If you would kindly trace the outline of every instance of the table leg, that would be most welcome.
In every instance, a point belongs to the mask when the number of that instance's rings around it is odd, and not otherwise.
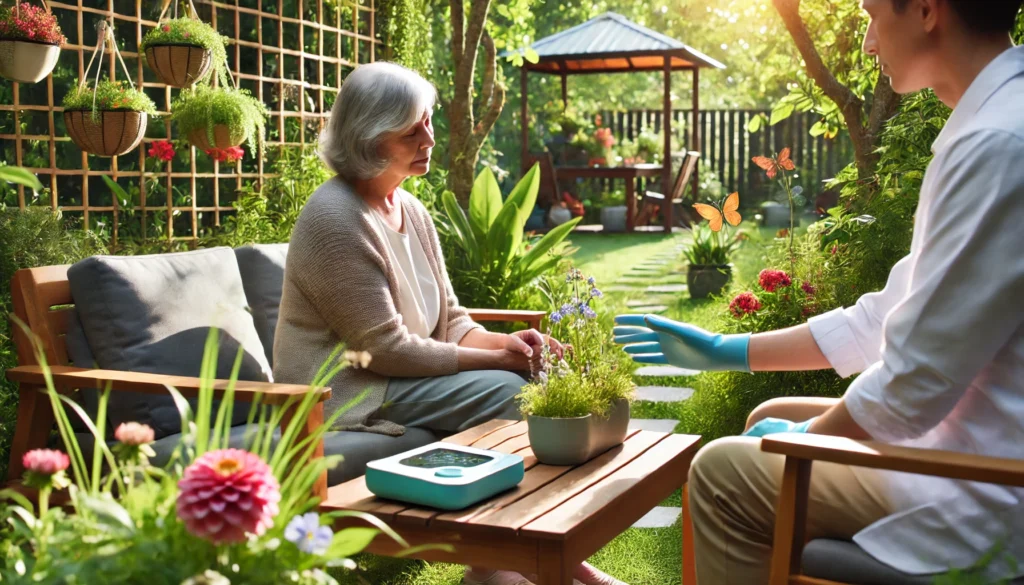
[[[627,177],[625,180],[625,188],[627,211],[627,232],[634,232],[635,210],[636,207],[635,202],[635,183],[636,179],[633,177]]]
[[[560,543],[542,543],[539,558],[538,585],[573,585],[573,576],[575,563],[571,563],[566,557]]]
[[[692,520],[690,512],[688,493],[688,484],[684,484],[682,490],[682,512],[681,516],[682,528],[682,585],[696,585],[695,558]]]

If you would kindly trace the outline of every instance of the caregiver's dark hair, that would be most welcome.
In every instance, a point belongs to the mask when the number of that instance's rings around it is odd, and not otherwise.
[[[976,34],[984,35],[1009,33],[1013,30],[1018,12],[1024,4],[1024,0],[939,0],[949,3],[960,19],[970,31]],[[892,0],[896,11],[903,12],[911,0]]]

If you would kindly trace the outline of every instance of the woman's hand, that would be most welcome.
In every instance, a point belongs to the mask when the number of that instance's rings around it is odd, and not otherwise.
[[[563,358],[564,349],[563,345],[557,340],[549,336],[543,335],[535,329],[527,329],[510,334],[524,341],[534,350],[535,357],[539,354],[543,345],[547,343],[551,352],[552,352],[559,358]]]

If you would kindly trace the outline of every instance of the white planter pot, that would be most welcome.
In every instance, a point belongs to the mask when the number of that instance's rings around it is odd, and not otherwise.
[[[627,207],[623,205],[621,206],[612,206],[601,208],[601,222],[603,227],[603,231],[608,232],[625,232],[627,225]]]
[[[572,219],[572,213],[568,208],[555,206],[551,208],[548,214],[548,220],[552,227],[560,225],[569,221]]]
[[[58,61],[60,50],[58,45],[19,40],[0,40],[0,76],[10,80],[22,83],[36,83],[49,75]]]

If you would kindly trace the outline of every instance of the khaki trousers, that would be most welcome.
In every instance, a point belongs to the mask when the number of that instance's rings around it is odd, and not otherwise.
[[[784,456],[761,452],[759,438],[727,437],[712,442],[700,450],[694,460],[689,475],[689,500],[693,524],[697,585],[760,585],[768,582],[775,520],[775,511],[784,465]],[[812,467],[809,495],[807,536],[812,539],[822,537],[847,539],[875,521],[889,515],[891,508],[885,496],[884,479],[874,470],[820,462],[815,462]]]

